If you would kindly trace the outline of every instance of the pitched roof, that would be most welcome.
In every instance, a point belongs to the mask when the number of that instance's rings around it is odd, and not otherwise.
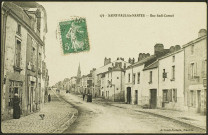
[[[159,64],[158,60],[154,62],[143,69],[143,70],[147,70],[157,68],[158,66],[158,62]]]

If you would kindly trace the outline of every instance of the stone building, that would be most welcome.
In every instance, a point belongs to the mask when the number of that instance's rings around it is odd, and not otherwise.
[[[185,98],[185,102],[187,106],[189,111],[194,112],[196,112],[206,114],[206,105],[207,99],[206,101],[207,89],[207,32],[205,29],[201,29],[198,34],[198,38],[192,41],[191,41],[183,46],[184,51],[185,69]]]
[[[105,58],[104,61],[104,66],[101,67],[96,69],[95,72],[96,76],[94,76],[94,80],[95,90],[98,96],[101,97],[106,97],[106,90],[105,90],[107,87],[106,80],[109,80],[104,77],[106,77],[106,73],[109,72],[109,68],[113,68],[114,67],[119,63],[121,64],[119,65],[121,69],[125,69],[126,67],[130,65],[130,63],[125,61],[124,62],[124,58],[119,57],[114,61],[112,63],[110,58]],[[123,78],[119,78],[123,80],[124,80],[124,75]],[[119,90],[121,90],[120,87]],[[114,79],[116,78],[111,78]]]
[[[103,74],[104,76],[102,82],[104,85],[103,84],[104,91],[104,95],[105,99],[108,99],[114,101],[114,102],[119,101],[124,101],[124,70],[122,67],[122,63],[120,62],[115,62],[115,66],[114,64],[113,66],[108,68],[108,71],[104,72]]]
[[[157,102],[158,100],[157,107],[170,109],[175,110],[179,110],[183,111],[187,108],[185,108],[184,99],[185,95],[184,97],[185,90],[184,92],[184,50],[180,48],[180,46],[176,45],[178,46],[172,46],[170,49],[170,53],[160,58],[159,57],[158,76],[159,82],[158,91]]]
[[[20,101],[21,114],[26,115],[34,111],[39,110],[44,102],[44,95],[47,88],[49,79],[47,70],[45,65],[45,45],[44,41],[47,30],[46,13],[45,9],[40,5],[34,2],[3,2],[2,5],[2,16],[3,20],[2,29],[2,41],[1,47],[4,51],[2,59],[1,67],[3,70],[1,75],[3,79],[2,86],[2,98],[1,96],[2,105],[1,109],[2,115],[2,119],[6,119],[11,117],[13,111],[12,104],[12,100],[15,93],[18,93],[21,103]]]
[[[154,47],[154,55],[150,55],[149,53],[140,53],[138,57],[138,61],[136,63],[135,61],[131,62],[131,65],[126,68],[125,77],[125,101],[129,104],[135,104],[142,105],[140,106],[146,105],[152,108],[156,108],[156,104],[158,87],[157,79],[158,77],[158,73],[157,69],[158,65],[157,59],[167,54],[171,50],[167,49],[164,49],[164,48],[163,44],[156,44]],[[132,61],[132,59],[129,60]]]

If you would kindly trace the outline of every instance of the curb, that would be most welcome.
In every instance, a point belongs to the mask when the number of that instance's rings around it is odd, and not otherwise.
[[[75,108],[76,112],[72,113],[72,115],[69,120],[68,120],[62,124],[56,129],[51,131],[51,133],[62,133],[63,132],[67,129],[68,129],[71,124],[77,119],[78,113],[77,108],[76,110]],[[60,101],[63,101],[68,104],[65,100],[61,100],[59,96],[52,90],[53,92]],[[70,113],[68,114],[64,117],[68,117],[66,116],[71,114]]]
[[[183,124],[190,127],[200,130],[206,133],[206,128],[203,128],[196,125],[194,125],[190,123],[182,121],[173,117],[168,117],[170,116],[161,115],[156,113],[140,110],[135,110],[130,108],[120,107],[122,106],[117,106],[112,104],[112,106],[113,106],[125,109],[129,109],[139,112],[143,113],[147,113],[151,115],[153,115],[164,118],[170,120],[174,121],[178,123]]]

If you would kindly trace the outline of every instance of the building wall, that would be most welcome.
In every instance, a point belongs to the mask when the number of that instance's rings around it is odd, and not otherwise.
[[[5,27],[5,58],[4,60],[5,62],[3,66],[5,73],[4,75],[6,80],[3,86],[2,95],[3,93],[2,100],[3,109],[3,114],[2,119],[6,119],[12,116],[13,110],[11,103],[15,92],[18,92],[20,100],[21,115],[27,115],[29,110],[28,108],[30,97],[29,98],[30,86],[30,80],[35,81],[34,90],[34,94],[33,92],[35,102],[36,110],[40,108],[41,99],[40,101],[41,93],[41,88],[42,84],[41,79],[41,64],[38,68],[38,60],[42,61],[42,59],[46,57],[44,53],[40,58],[38,55],[40,52],[41,54],[45,51],[40,45],[44,44],[40,39],[40,37],[35,33],[34,29],[31,25],[32,20],[28,17],[21,7],[17,5],[12,2],[4,2],[3,5],[4,10],[9,10],[9,13],[4,23],[6,27]],[[32,74],[28,69],[28,63],[30,60],[31,50],[31,46],[34,44],[36,51],[35,59],[36,71]],[[20,44],[20,66],[17,66],[16,61],[17,56],[16,55],[18,48],[17,44]],[[44,38],[46,31],[44,26],[41,26],[42,35]],[[20,27],[20,33],[17,32]],[[29,34],[31,38],[27,38]],[[43,23],[46,23],[44,19]],[[39,67],[40,69],[38,73]],[[46,84],[48,85],[48,81]],[[43,17],[42,19],[46,16]]]
[[[144,79],[143,81],[143,71],[144,65],[139,65],[141,66],[136,66],[132,68],[127,69],[125,75],[125,102],[127,102],[127,87],[131,87],[131,104],[135,104],[135,102],[136,98],[135,100],[136,95],[135,90],[138,90],[137,97],[138,95],[138,99],[137,103],[138,105],[142,105],[142,93],[143,87],[142,87]],[[138,84],[137,80],[138,78],[137,74],[140,73],[140,81]],[[135,74],[135,85],[133,82],[133,74]],[[129,80],[129,73],[130,75],[130,83]]]
[[[141,105],[145,105],[148,104],[149,106],[150,102],[150,90],[152,89],[156,89],[157,93],[157,97],[159,93],[158,88],[158,68],[153,68],[155,69],[144,70],[143,72],[142,81],[141,86],[142,84],[142,91],[141,93],[142,101]],[[150,72],[152,72],[152,81],[150,84]],[[156,99],[158,100],[158,98]],[[156,102],[158,103],[158,101]]]
[[[21,29],[21,36],[19,36],[16,34],[17,26],[18,22],[15,20],[9,15],[8,14],[6,25],[6,30],[5,49],[5,62],[4,67],[6,79],[6,81],[3,87],[3,91],[4,95],[2,100],[3,104],[2,108],[4,108],[3,110],[4,114],[3,118],[6,117],[10,116],[12,114],[13,110],[10,106],[9,108],[9,89],[10,81],[19,81],[23,83],[22,87],[21,88],[21,93],[19,93],[22,98],[23,99],[25,98],[25,70],[26,64],[25,66],[26,56],[26,49],[27,33],[26,29],[23,26]],[[18,72],[14,70],[15,62],[16,56],[15,58],[16,44],[16,43],[18,39],[21,43],[21,55],[20,68],[22,69],[19,74]],[[22,100],[22,103],[21,108],[24,112],[25,103],[24,100]],[[13,94],[10,95],[13,97]]]
[[[186,99],[185,102],[188,107],[189,111],[195,112],[199,112],[198,111],[199,104],[201,104],[200,111],[202,113],[206,112],[206,95],[207,89],[206,91],[206,86],[203,85],[204,81],[206,82],[206,72],[204,72],[207,67],[204,64],[203,66],[203,61],[207,61],[207,42],[206,37],[202,39],[195,43],[192,43],[184,48],[185,56],[185,94]],[[195,66],[194,67],[195,72],[194,75],[196,77],[192,78],[191,77],[191,72],[190,74],[191,68],[190,66],[192,62]],[[201,96],[199,97],[198,98],[197,94],[199,90],[201,92]],[[194,45],[194,49],[193,54],[191,52],[192,45]],[[193,94],[192,96],[190,92],[193,90]]]
[[[162,107],[163,99],[163,90],[170,90],[172,91],[172,95],[169,95],[172,97],[169,97],[170,101],[164,103],[164,108],[166,108],[176,110],[183,110],[185,109],[184,102],[184,51],[182,50],[181,52],[175,53],[164,58],[159,60],[159,85],[158,98],[159,102],[158,107]],[[175,79],[172,79],[172,66],[175,66]],[[172,89],[176,89],[177,93],[176,92],[177,97],[176,101],[173,96],[174,95]],[[163,76],[164,69],[167,74],[167,78],[164,79]],[[175,59],[174,61],[172,60]],[[174,57],[176,58],[173,58]]]
[[[114,71],[106,73],[105,77],[104,84],[107,84],[104,87],[105,98],[108,99],[112,100],[113,101],[124,101],[124,84],[122,80],[124,79],[124,72],[120,71]],[[113,86],[109,85],[108,81],[111,81]]]

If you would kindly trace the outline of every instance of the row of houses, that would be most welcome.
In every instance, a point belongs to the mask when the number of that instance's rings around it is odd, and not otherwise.
[[[47,23],[46,21],[47,17],[46,12],[43,6],[35,2],[3,2],[2,5],[1,16],[2,20],[1,31],[1,115],[2,120],[11,118],[13,111],[13,98],[15,93],[17,93],[20,100],[20,105],[21,115],[27,115],[34,112],[39,110],[43,107],[43,103],[46,101],[47,95],[47,88],[49,84],[49,78],[48,71],[45,60],[45,36],[47,32]]]
[[[104,58],[104,66],[96,69],[92,69],[89,74],[81,76],[81,71],[79,65],[77,76],[70,79],[74,78],[73,83],[68,83],[69,86],[73,87],[72,92],[86,94],[90,93],[94,97],[102,97],[114,101],[121,101],[130,104],[134,104],[151,108],[161,108],[185,111],[196,112],[206,114],[206,96],[207,58],[207,32],[205,29],[201,29],[198,34],[198,38],[182,46],[178,45],[165,49],[163,44],[156,44],[154,47],[154,52],[153,56],[148,53],[139,53],[137,61],[133,58],[129,58],[127,62],[122,58],[118,58],[114,61],[111,62],[111,58]]]

